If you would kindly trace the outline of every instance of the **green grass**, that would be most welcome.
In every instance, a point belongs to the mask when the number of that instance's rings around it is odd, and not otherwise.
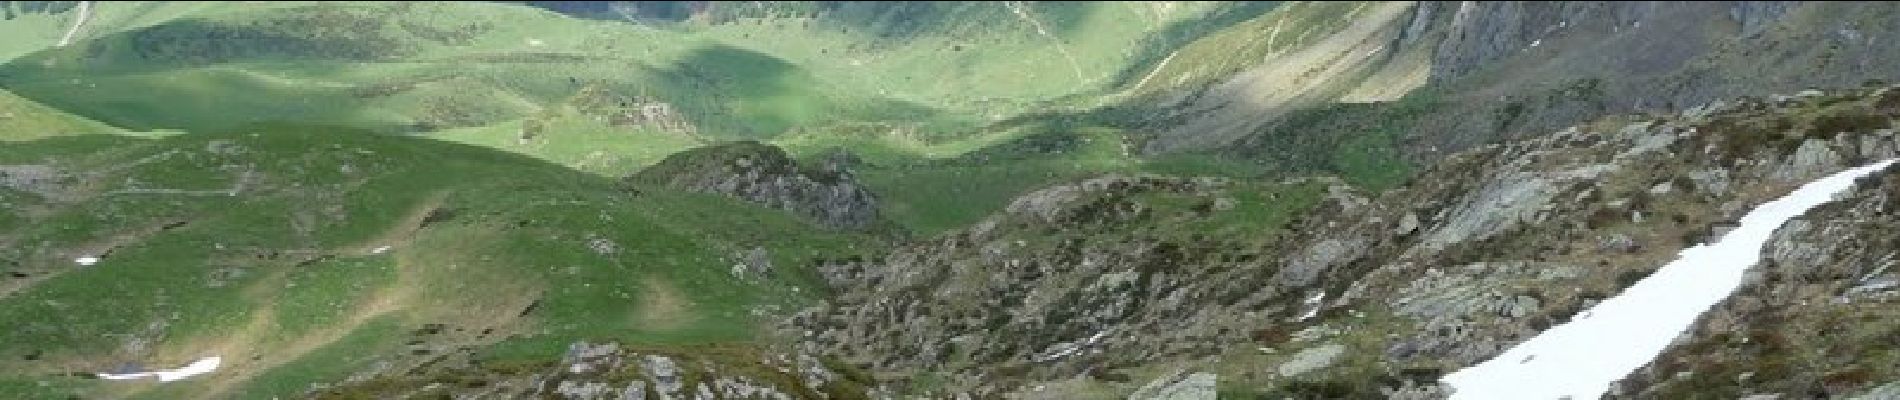
[[[481,127],[446,130],[431,136],[444,140],[522,153],[546,161],[605,176],[621,176],[651,165],[673,153],[701,145],[704,139],[680,134],[614,126],[578,116],[549,120],[532,120]],[[537,139],[522,140],[520,134],[523,124],[541,124],[547,132]]]
[[[857,176],[879,196],[885,215],[914,233],[930,235],[970,225],[1030,190],[1111,172],[1260,178],[1277,168],[1313,165],[1372,188],[1394,185],[1409,172],[1394,151],[1401,136],[1388,126],[1346,126],[1338,136],[1276,149],[1321,149],[1315,159],[1272,159],[1280,165],[1203,154],[1144,158],[1125,153],[1122,125],[1094,112],[1055,113],[1123,84],[1158,52],[1128,44],[1160,42],[1228,6],[1211,4],[1035,3],[1016,10],[999,3],[856,5],[819,10],[736,11],[718,23],[642,24],[572,19],[524,6],[477,3],[293,3],[263,7],[102,4],[85,42],[58,49],[42,42],[61,17],[41,15],[0,23],[0,32],[36,38],[0,46],[0,164],[46,164],[75,174],[75,202],[61,203],[0,189],[0,257],[36,278],[0,299],[0,376],[37,376],[133,361],[168,363],[198,356],[221,341],[281,362],[230,388],[254,396],[288,395],[403,354],[401,333],[430,322],[509,333],[481,340],[484,361],[530,363],[555,359],[575,340],[608,340],[664,348],[750,342],[760,329],[754,311],[774,316],[823,296],[811,259],[880,252],[880,238],[820,231],[793,216],[718,196],[684,193],[635,183],[636,195],[616,179],[685,149],[731,139],[764,139],[807,161],[842,146],[867,160]],[[1179,234],[1249,235],[1274,231],[1320,196],[1322,187],[1268,185],[1249,180],[1227,193],[1235,205],[1213,219],[1164,229]],[[1245,35],[1229,33],[1196,46],[1160,72],[1171,86],[1230,72],[1268,47],[1220,50]],[[68,393],[120,397],[127,388],[94,381],[0,380],[0,397]],[[732,254],[756,247],[769,248],[776,272],[757,281],[731,278]],[[663,102],[691,132],[626,119],[626,112]],[[209,383],[187,381],[132,395],[154,398],[209,397]],[[1157,195],[1142,201],[1187,214],[1204,200]],[[94,267],[74,267],[70,257],[110,248],[110,257]],[[432,209],[453,216],[417,229],[404,221]],[[141,351],[121,351],[132,336],[149,340]],[[361,254],[380,244],[395,247],[385,255]],[[602,254],[589,245],[605,242],[617,250]],[[307,341],[308,353],[286,350]]]
[[[0,396],[15,399],[35,399],[66,398],[82,385],[81,378],[71,377],[55,377],[39,378],[17,377],[0,378]]]
[[[95,121],[56,110],[20,97],[4,90],[0,90],[0,141],[18,141],[68,135],[110,132],[112,128]]]
[[[300,266],[290,272],[274,310],[275,323],[285,336],[295,336],[348,320],[351,310],[361,309],[374,291],[386,288],[397,279],[393,260],[385,256],[327,260]]]
[[[1351,23],[1352,19],[1343,16],[1365,5],[1360,2],[1286,2],[1254,17],[1198,37],[1175,50],[1168,62],[1144,71],[1142,78],[1128,84],[1129,95],[1150,95],[1185,88],[1197,88],[1232,75],[1269,59],[1268,54],[1295,50]]]
[[[342,338],[319,349],[307,356],[264,372],[236,391],[245,397],[259,399],[289,397],[301,394],[314,383],[339,381],[366,368],[378,358],[379,354],[362,352],[361,349],[390,348],[398,344],[405,332],[399,318],[384,317],[373,321]]]
[[[823,291],[807,265],[815,256],[875,251],[877,242],[820,231],[788,215],[723,198],[647,188],[637,197],[620,190],[614,180],[517,155],[442,141],[330,129],[272,126],[227,133],[182,135],[151,139],[123,138],[91,144],[74,137],[22,142],[34,151],[0,151],[0,157],[34,155],[80,171],[105,171],[81,201],[21,223],[16,241],[36,246],[0,253],[50,277],[0,299],[0,315],[17,327],[0,334],[0,370],[9,375],[44,373],[49,365],[110,366],[126,335],[160,339],[148,345],[162,354],[195,355],[202,343],[236,336],[267,310],[277,323],[255,335],[261,347],[313,337],[325,330],[348,329],[350,341],[381,324],[447,323],[472,327],[514,324],[527,333],[504,347],[526,348],[517,355],[548,360],[570,341],[595,338],[675,345],[752,339],[754,307],[802,305]],[[320,349],[251,383],[259,390],[286,390],[326,379],[362,360]],[[447,193],[440,206],[457,216],[416,232],[412,242],[396,242],[389,255],[360,257],[352,250],[405,228],[399,223],[426,205],[435,193]],[[769,249],[778,268],[773,275],[757,281],[733,280],[728,274],[731,254],[756,246]],[[396,321],[353,327],[347,322],[375,295],[412,290]],[[248,190],[236,197],[146,193],[105,194],[136,182],[145,188],[222,189],[243,170],[255,171]],[[100,265],[76,269],[66,258],[32,256],[32,251],[70,252],[124,234]],[[617,243],[618,252],[598,255],[586,245],[597,238]],[[670,291],[676,304],[663,307],[651,303],[655,287]],[[301,254],[335,254],[336,259],[298,266]],[[394,357],[402,351],[379,344],[359,352]],[[242,148],[241,152],[221,154],[208,150],[214,141]],[[50,363],[19,361],[28,352],[41,352]],[[514,319],[531,300],[542,304],[525,318]],[[136,160],[149,160],[135,168],[115,169]],[[198,393],[186,383],[175,393]],[[170,220],[188,223],[160,231]]]
[[[1376,191],[1403,184],[1411,175],[1412,167],[1400,150],[1409,128],[1422,118],[1443,109],[1442,100],[1429,91],[1419,91],[1393,102],[1377,103],[1337,103],[1322,107],[1292,112],[1283,122],[1270,127],[1250,140],[1220,153],[1264,163],[1272,170],[1296,173],[1337,175],[1356,186]]]
[[[1265,173],[1257,164],[1199,155],[1187,155],[1147,159],[1122,152],[1123,131],[1097,126],[1034,122],[1015,128],[938,143],[886,138],[828,140],[812,138],[794,138],[788,146],[794,154],[835,147],[870,150],[867,161],[872,165],[859,171],[859,176],[879,197],[885,215],[917,234],[930,235],[971,224],[1004,207],[1011,200],[1036,188],[1108,173],[1144,173],[1252,178]],[[865,140],[884,145],[864,145]]]
[[[11,60],[27,54],[54,47],[70,28],[76,17],[77,6],[75,2],[18,2],[4,6],[6,19],[0,23],[0,37],[10,38],[0,44],[0,61]],[[213,2],[145,2],[121,2],[110,7],[94,7],[86,23],[73,39],[77,42],[90,38],[136,28],[160,24],[191,15],[214,13],[227,8]],[[252,4],[245,8],[253,9],[275,6]]]
[[[263,7],[101,4],[97,11],[102,27],[83,36],[88,40],[65,48],[26,47],[0,70],[0,87],[77,115],[134,130],[219,131],[261,122],[320,123],[389,132],[443,132],[454,140],[491,146],[506,145],[505,133],[468,133],[508,131],[557,108],[583,87],[599,87],[622,95],[648,97],[671,104],[709,138],[769,138],[790,132],[869,123],[894,125],[929,136],[954,136],[1060,99],[1099,92],[1140,57],[1127,46],[1201,19],[1227,6],[1195,3],[1169,6],[1111,3],[1033,3],[1017,10],[1000,3],[848,5],[809,15],[812,10],[734,11],[720,23],[643,24],[570,18],[525,6],[487,3],[292,3]],[[612,150],[655,147],[640,140],[573,135],[575,142],[509,149],[560,162],[592,162],[582,169],[617,172],[640,162],[574,156],[580,147]],[[0,28],[30,33],[48,30],[45,18],[0,23]]]

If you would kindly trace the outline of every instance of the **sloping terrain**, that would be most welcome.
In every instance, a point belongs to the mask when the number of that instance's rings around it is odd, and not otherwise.
[[[1809,180],[1900,152],[1893,53],[1894,6],[1879,3],[1327,2],[0,2],[0,229],[0,398],[1026,398],[1030,399],[1445,398],[1444,374],[1485,361],[1639,281],[1686,247],[1723,235],[1740,214]],[[1660,357],[1612,389],[1614,398],[1889,397],[1900,392],[1892,351],[1892,174],[1885,172],[1778,232],[1747,283]],[[168,369],[209,355],[222,357],[217,371],[174,382],[98,380],[91,373]]]
[[[475,359],[494,365],[512,360],[551,360],[579,337],[663,346],[751,341],[754,312],[797,306],[823,291],[803,260],[876,243],[820,231],[787,215],[708,195],[638,188],[519,156],[471,146],[330,128],[263,126],[226,134],[197,133],[153,139],[101,136],[62,137],[11,144],[0,150],[6,215],[0,221],[7,277],[0,283],[0,316],[11,322],[0,350],[4,392],[31,397],[39,380],[91,396],[156,398],[295,395],[317,383],[447,358]],[[81,380],[65,374],[113,371],[128,363],[161,366],[217,354],[228,360],[220,371],[200,379],[160,385]],[[737,277],[731,266],[742,261],[761,265]],[[82,256],[102,259],[92,266],[74,263]]]
[[[1220,218],[1222,208],[1247,205],[1203,182],[1108,178],[1052,188],[1016,200],[1007,213],[965,230],[901,248],[885,258],[833,263],[824,272],[845,294],[794,321],[799,332],[919,393],[1036,396],[1038,388],[1085,398],[1113,398],[1181,370],[1212,374],[1226,397],[1358,398],[1439,393],[1438,375],[1483,360],[1637,280],[1756,204],[1812,179],[1861,162],[1895,157],[1894,113],[1882,105],[1894,89],[1720,104],[1673,116],[1604,119],[1534,140],[1484,147],[1434,165],[1400,188],[1372,197],[1338,186],[1322,197],[1281,197],[1268,208],[1313,204],[1281,232],[1274,218]],[[1858,393],[1900,378],[1885,368],[1861,367],[1857,380],[1828,393]],[[1268,222],[1236,232],[1176,222],[1196,220]],[[1828,341],[1805,347],[1851,350],[1866,344]],[[1875,258],[1885,249],[1855,246]],[[1876,357],[1852,365],[1875,365]]]
[[[258,122],[322,123],[388,132],[443,132],[449,138],[537,155],[566,164],[610,165],[616,175],[658,160],[654,156],[578,153],[571,142],[624,148],[620,141],[678,151],[693,142],[647,136],[694,134],[718,138],[768,138],[799,129],[824,129],[840,123],[874,123],[893,129],[954,136],[961,130],[1022,113],[1044,103],[1100,90],[1144,51],[1129,44],[1156,41],[1224,4],[1003,3],[832,4],[807,10],[735,11],[717,19],[648,24],[572,18],[530,7],[488,3],[288,3],[271,5],[218,5],[161,23],[98,31],[71,45],[24,54],[0,70],[0,83],[24,97],[93,119],[132,129],[218,130]],[[540,135],[550,129],[604,132],[596,135]],[[100,13],[138,5],[110,3],[97,6]],[[603,101],[590,108],[575,103]]]

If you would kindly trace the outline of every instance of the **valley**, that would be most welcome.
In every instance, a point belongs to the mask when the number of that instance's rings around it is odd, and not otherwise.
[[[0,398],[1126,399],[1777,398],[1881,399],[1900,395],[1895,256],[1900,63],[1892,63],[1900,7],[1874,2],[599,2],[143,2],[3,1],[0,5]],[[1624,341],[1603,332],[1565,337],[1607,320],[1624,321]],[[1610,368],[1598,349],[1642,343]],[[1668,310],[1668,321],[1623,318]]]

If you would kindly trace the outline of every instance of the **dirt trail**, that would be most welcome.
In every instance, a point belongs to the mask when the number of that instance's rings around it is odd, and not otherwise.
[[[282,288],[292,268],[282,268],[245,290],[244,297],[259,306],[244,325],[226,335],[169,347],[174,350],[163,352],[160,358],[192,358],[206,356],[222,356],[225,361],[218,371],[192,379],[204,389],[194,394],[200,398],[222,398],[259,376],[275,368],[297,360],[342,339],[379,318],[405,310],[416,298],[413,287],[415,269],[406,257],[395,257],[397,278],[372,294],[348,313],[343,320],[288,338],[271,337],[282,329],[277,324],[275,304],[278,299],[273,288]],[[372,254],[376,248],[406,244],[420,229],[428,215],[440,207],[448,195],[446,190],[431,194],[410,210],[403,218],[379,235],[361,244],[335,249],[327,253],[353,256]],[[113,395],[129,395],[153,388],[152,384],[124,385],[123,391]]]
[[[272,308],[264,308],[240,334],[214,348],[218,354],[231,354],[226,370],[214,376],[203,395],[208,399],[225,396],[229,391],[274,368],[299,359],[317,350],[340,340],[378,318],[407,308],[414,299],[414,269],[405,257],[396,257],[396,280],[380,289],[342,321],[281,343],[270,343],[262,335],[276,330]],[[449,191],[438,191],[428,195],[395,224],[376,237],[359,245],[338,249],[332,253],[355,256],[381,253],[380,249],[404,245],[411,241],[429,216],[441,207],[448,195]],[[259,348],[269,348],[268,356],[253,360],[253,356],[263,355]]]
[[[653,331],[669,331],[689,326],[695,319],[690,300],[662,278],[650,276],[642,280],[643,289],[639,294],[640,302],[636,307],[635,321],[639,329]]]
[[[80,1],[78,7],[77,15],[73,24],[56,45],[56,47],[64,47],[70,44],[73,38],[89,18],[93,1]]]
[[[1018,17],[1031,25],[1041,35],[1049,39],[1055,47],[1056,51],[1066,59],[1080,84],[1087,84],[1089,80],[1084,75],[1077,60],[1062,43],[1061,39],[1051,34],[1042,23],[1033,16],[1021,1],[1009,1],[1004,4]]]
[[[264,335],[275,330],[275,314],[270,307],[260,311],[240,333],[209,348],[207,354],[226,354],[226,365],[219,372],[209,375],[202,398],[222,398],[232,390],[277,367],[299,359],[317,350],[340,340],[376,319],[402,309],[411,297],[399,275],[398,281],[380,290],[344,320],[284,342],[269,341]]]

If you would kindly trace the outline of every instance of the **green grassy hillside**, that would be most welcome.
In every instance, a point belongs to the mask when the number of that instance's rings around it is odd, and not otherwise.
[[[466,346],[486,360],[543,360],[557,355],[576,338],[601,338],[663,346],[750,340],[755,309],[800,305],[821,291],[807,267],[812,256],[856,253],[871,241],[818,231],[788,216],[717,197],[617,186],[611,180],[529,158],[473,146],[331,128],[275,126],[147,139],[96,135],[44,139],[0,146],[0,166],[47,166],[59,177],[48,184],[1,186],[0,249],[0,315],[12,328],[0,334],[1,393],[22,393],[40,381],[88,397],[183,398],[228,395],[257,398],[300,393],[311,383],[337,380],[377,362],[403,363]],[[180,363],[211,354],[225,357],[228,374],[160,386],[59,377],[66,373],[108,371],[122,362]],[[769,276],[734,280],[729,271],[734,253],[764,246],[777,267]],[[72,260],[86,255],[104,258],[95,266],[79,266]]]
[[[761,319],[824,297],[811,259],[876,254],[886,239],[822,231],[783,213],[720,197],[617,182],[623,176],[685,149],[736,139],[762,139],[806,160],[843,147],[865,160],[855,175],[877,195],[884,215],[916,234],[930,235],[974,223],[1029,190],[1107,172],[1271,178],[1277,165],[1211,155],[1140,156],[1139,107],[1103,106],[1106,93],[1150,93],[1208,83],[1245,66],[1203,36],[1255,30],[1276,4],[1035,2],[898,4],[794,2],[725,6],[664,18],[577,18],[526,5],[489,3],[96,3],[73,43],[56,45],[77,12],[26,14],[0,24],[0,32],[35,38],[0,49],[0,285],[0,364],[0,397],[263,398],[289,396],[384,365],[402,367],[460,356],[492,366],[546,362],[575,340],[609,340],[656,348],[752,344]],[[227,360],[217,375],[175,383],[103,382],[74,376],[136,362],[164,368],[212,354]],[[776,268],[766,276],[733,278],[735,254],[766,248]],[[1340,152],[1331,167],[1380,169],[1383,154]],[[95,266],[73,262],[89,255],[104,258]]]
[[[740,12],[716,22],[656,24],[572,18],[532,7],[489,3],[302,3],[208,7],[154,24],[119,24],[124,30],[97,32],[74,44],[21,55],[0,69],[0,85],[25,97],[89,118],[135,130],[168,129],[214,131],[261,122],[323,123],[386,132],[431,132],[460,129],[502,129],[549,113],[587,87],[673,109],[699,133],[714,138],[765,138],[800,128],[822,128],[870,122],[892,124],[927,134],[952,136],[1068,98],[1100,92],[1154,52],[1132,44],[1151,43],[1228,5],[1205,3],[1005,3],[927,3],[898,6],[853,3],[803,12]],[[7,29],[45,31],[45,24],[7,23]],[[96,13],[120,12],[133,5],[101,4]],[[527,152],[568,162],[559,149],[542,153]],[[492,145],[494,138],[463,140]]]
[[[79,43],[94,37],[155,25],[194,15],[214,13],[235,8],[215,2],[172,2],[138,1],[116,2],[108,6],[102,6],[98,2],[82,8],[79,1],[0,1],[0,37],[7,37],[6,41],[0,41],[0,60],[11,60],[27,54],[60,46],[62,38],[69,40],[68,44]],[[243,4],[243,10],[273,7],[272,3]],[[80,16],[83,8],[85,17],[82,22]]]
[[[102,133],[116,130],[101,123],[53,109],[20,97],[0,89],[0,141],[17,141],[78,134]]]

